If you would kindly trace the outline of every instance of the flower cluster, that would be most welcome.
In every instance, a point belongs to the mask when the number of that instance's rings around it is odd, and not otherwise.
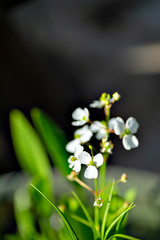
[[[90,118],[89,110],[86,108],[83,109],[79,107],[72,113],[72,117],[74,121],[72,123],[73,126],[83,126],[74,132],[74,139],[66,145],[66,150],[73,154],[68,158],[69,167],[78,174],[81,170],[81,165],[86,165],[87,167],[84,172],[84,176],[89,179],[98,178],[98,172],[97,168],[101,166],[104,163],[103,154],[107,153],[108,154],[112,154],[113,147],[113,143],[109,139],[110,133],[114,133],[114,134],[119,136],[125,149],[128,150],[138,147],[139,143],[137,138],[134,134],[137,132],[139,125],[134,117],[129,117],[126,122],[120,117],[110,118],[110,110],[113,104],[121,98],[118,92],[115,92],[112,96],[104,92],[99,99],[94,101],[89,106],[93,108],[100,108],[104,107],[106,120],[104,121],[91,121]],[[92,151],[92,157],[88,152],[84,151],[84,147],[82,145],[88,146],[91,139],[94,135],[97,140],[100,141],[100,147],[99,153],[94,156]]]

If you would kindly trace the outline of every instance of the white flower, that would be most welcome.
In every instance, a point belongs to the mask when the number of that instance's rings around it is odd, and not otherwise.
[[[88,152],[84,151],[79,155],[79,159],[82,165],[83,164],[88,165],[88,166],[85,171],[84,174],[85,177],[89,179],[97,178],[98,176],[98,172],[97,168],[101,166],[103,163],[103,158],[102,154],[99,153],[93,157],[91,157],[91,156]]]
[[[107,131],[106,126],[99,121],[95,121],[91,124],[90,128],[93,133],[96,133],[96,136],[94,136],[98,139],[96,140],[101,140],[103,138],[107,136]]]
[[[139,143],[137,138],[133,134],[137,132],[139,125],[135,118],[131,117],[128,118],[125,124],[123,120],[123,119],[119,117],[117,117],[115,122],[114,124],[114,128],[115,134],[121,136],[123,138],[122,141],[123,145],[126,150],[130,150],[130,149],[138,147]]]
[[[71,153],[75,153],[76,149],[80,144],[80,139],[78,138],[75,139],[69,142],[66,146],[66,150]]]
[[[78,145],[76,148],[76,150],[74,154],[74,157],[73,155],[69,157],[68,161],[69,165],[69,168],[73,168],[71,169],[74,170],[76,172],[80,172],[81,168],[81,163],[79,159],[79,156],[83,150],[84,149],[83,146]]]
[[[77,108],[72,114],[72,118],[77,121],[73,121],[72,124],[72,125],[77,126],[81,126],[85,124],[85,123],[89,121],[89,112],[87,108],[81,109],[83,108]]]
[[[76,130],[74,134],[75,139],[69,142],[66,146],[66,150],[69,152],[74,153],[76,149],[77,146],[81,144],[83,144],[89,141],[90,141],[90,140],[93,135],[93,134],[88,125],[86,125],[81,128]]]
[[[76,130],[74,134],[74,136],[77,140],[77,138],[79,139],[81,144],[83,144],[89,141],[90,141],[90,140],[93,135],[93,134],[88,125],[86,125],[81,128]]]
[[[103,201],[100,197],[96,199],[95,200],[93,205],[96,206],[101,207],[103,205]]]
[[[90,107],[95,108],[101,108],[105,105],[104,104],[102,101],[98,100],[94,100],[93,103],[89,104]]]

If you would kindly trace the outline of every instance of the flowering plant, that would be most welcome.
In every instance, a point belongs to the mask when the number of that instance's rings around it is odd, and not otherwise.
[[[11,114],[11,129],[14,146],[18,158],[22,164],[24,169],[27,170],[34,175],[31,186],[37,191],[36,198],[34,190],[29,190],[32,197],[37,203],[38,214],[43,215],[43,220],[41,218],[40,227],[44,220],[44,214],[47,219],[52,219],[52,224],[48,223],[48,227],[52,225],[52,230],[49,234],[44,231],[47,226],[43,227],[42,238],[38,235],[37,231],[33,230],[31,234],[33,239],[50,239],[54,236],[56,240],[64,238],[64,234],[69,234],[69,239],[96,239],[109,240],[118,238],[135,240],[138,239],[124,234],[124,228],[126,215],[135,205],[117,195],[115,185],[121,182],[126,184],[127,180],[127,176],[124,172],[118,180],[114,180],[109,184],[106,179],[106,168],[109,155],[113,153],[114,145],[110,138],[112,133],[119,136],[125,149],[128,150],[138,147],[139,143],[137,138],[134,134],[137,132],[139,125],[135,118],[129,117],[126,122],[120,117],[110,118],[112,105],[120,99],[119,93],[115,92],[112,96],[104,92],[99,99],[90,104],[91,108],[104,108],[105,121],[91,120],[88,108],[77,108],[72,114],[73,121],[72,126],[79,127],[74,133],[74,139],[66,144],[66,149],[71,155],[63,163],[62,161],[64,150],[64,142],[62,143],[57,140],[59,133],[55,132],[58,127],[54,126],[54,134],[52,134],[51,123],[40,109],[33,109],[31,113],[32,118],[35,125],[46,144],[47,149],[49,153],[54,159],[54,164],[66,175],[68,180],[73,184],[72,187],[76,188],[76,192],[72,190],[73,197],[69,196],[63,198],[58,206],[51,201],[52,191],[51,174],[48,162],[46,159],[45,152],[37,135],[21,113],[15,110]],[[58,213],[62,220],[58,219],[61,223],[61,227],[56,229],[50,209],[46,208],[45,200],[47,200],[50,204]],[[30,141],[31,137],[35,142],[35,146],[40,151],[35,151]],[[40,201],[35,199],[39,198],[38,192],[44,197]],[[82,193],[82,187],[87,190],[89,195],[86,195],[86,191]],[[80,233],[76,228],[76,222],[81,229]],[[28,148],[25,153],[26,145],[30,148],[30,153]],[[41,158],[41,166],[38,165]],[[93,199],[91,205],[89,199]],[[29,239],[27,233],[27,238],[25,234],[25,239]],[[82,234],[86,232],[87,227],[87,234]],[[92,181],[94,181],[94,188],[92,182]],[[31,163],[31,156],[33,160]],[[82,174],[84,171],[84,178]],[[25,137],[25,142],[23,143]]]

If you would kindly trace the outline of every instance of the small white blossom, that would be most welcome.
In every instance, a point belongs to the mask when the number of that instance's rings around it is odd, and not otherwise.
[[[79,159],[79,157],[84,148],[82,147],[84,146],[80,146],[80,145],[76,147],[76,151],[75,151],[74,155],[70,156],[68,160],[69,166],[70,169],[71,167],[73,171],[74,170],[76,172],[80,172],[81,168],[81,163]]]
[[[95,200],[93,205],[95,206],[98,206],[99,208],[103,205],[103,201],[100,197],[96,199]]]
[[[87,108],[81,109],[83,108],[77,108],[72,114],[72,118],[77,121],[73,121],[72,124],[72,125],[77,126],[81,126],[85,124],[85,123],[89,121],[89,112]]]
[[[76,149],[77,146],[81,144],[83,144],[89,141],[90,141],[90,140],[93,135],[93,134],[88,125],[86,125],[81,128],[76,130],[74,134],[75,139],[69,142],[66,146],[66,150],[69,152],[74,153]]]
[[[79,159],[82,165],[83,164],[84,164],[88,166],[85,171],[84,174],[85,177],[89,179],[97,178],[98,176],[98,172],[97,168],[101,166],[103,163],[103,158],[102,154],[99,153],[93,157],[91,157],[91,156],[88,152],[84,151],[79,155]]]
[[[69,142],[66,146],[66,150],[71,153],[75,153],[76,149],[80,144],[80,139],[78,138],[75,139]]]
[[[93,134],[88,125],[86,125],[81,128],[76,130],[74,134],[74,136],[77,140],[77,138],[79,139],[81,144],[83,144],[89,141],[90,141],[90,140],[93,135]]]
[[[106,137],[107,133],[107,131],[106,126],[99,121],[95,121],[91,124],[90,128],[93,133],[96,133],[95,138],[96,136],[97,140],[101,140],[102,138]]]
[[[138,140],[135,135],[132,135],[137,132],[139,125],[135,118],[131,117],[128,118],[125,124],[123,120],[123,119],[119,117],[117,117],[115,122],[114,124],[114,128],[115,134],[120,136],[122,137],[122,141],[123,145],[126,150],[130,150],[130,149],[138,147],[139,143]]]
[[[101,108],[105,105],[104,104],[102,101],[98,100],[94,100],[93,103],[89,104],[90,107],[95,108]]]
[[[114,153],[112,151],[113,147],[113,143],[111,141],[107,141],[107,139],[105,138],[102,139],[101,148],[102,146],[101,152],[106,152],[110,154]]]

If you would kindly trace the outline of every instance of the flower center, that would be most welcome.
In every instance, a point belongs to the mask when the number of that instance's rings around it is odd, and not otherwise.
[[[129,129],[125,129],[125,134],[127,135],[131,133]]]
[[[77,159],[78,158],[72,157],[71,156],[71,161],[76,161]]]
[[[73,137],[76,138],[80,138],[81,136],[77,134]]]

